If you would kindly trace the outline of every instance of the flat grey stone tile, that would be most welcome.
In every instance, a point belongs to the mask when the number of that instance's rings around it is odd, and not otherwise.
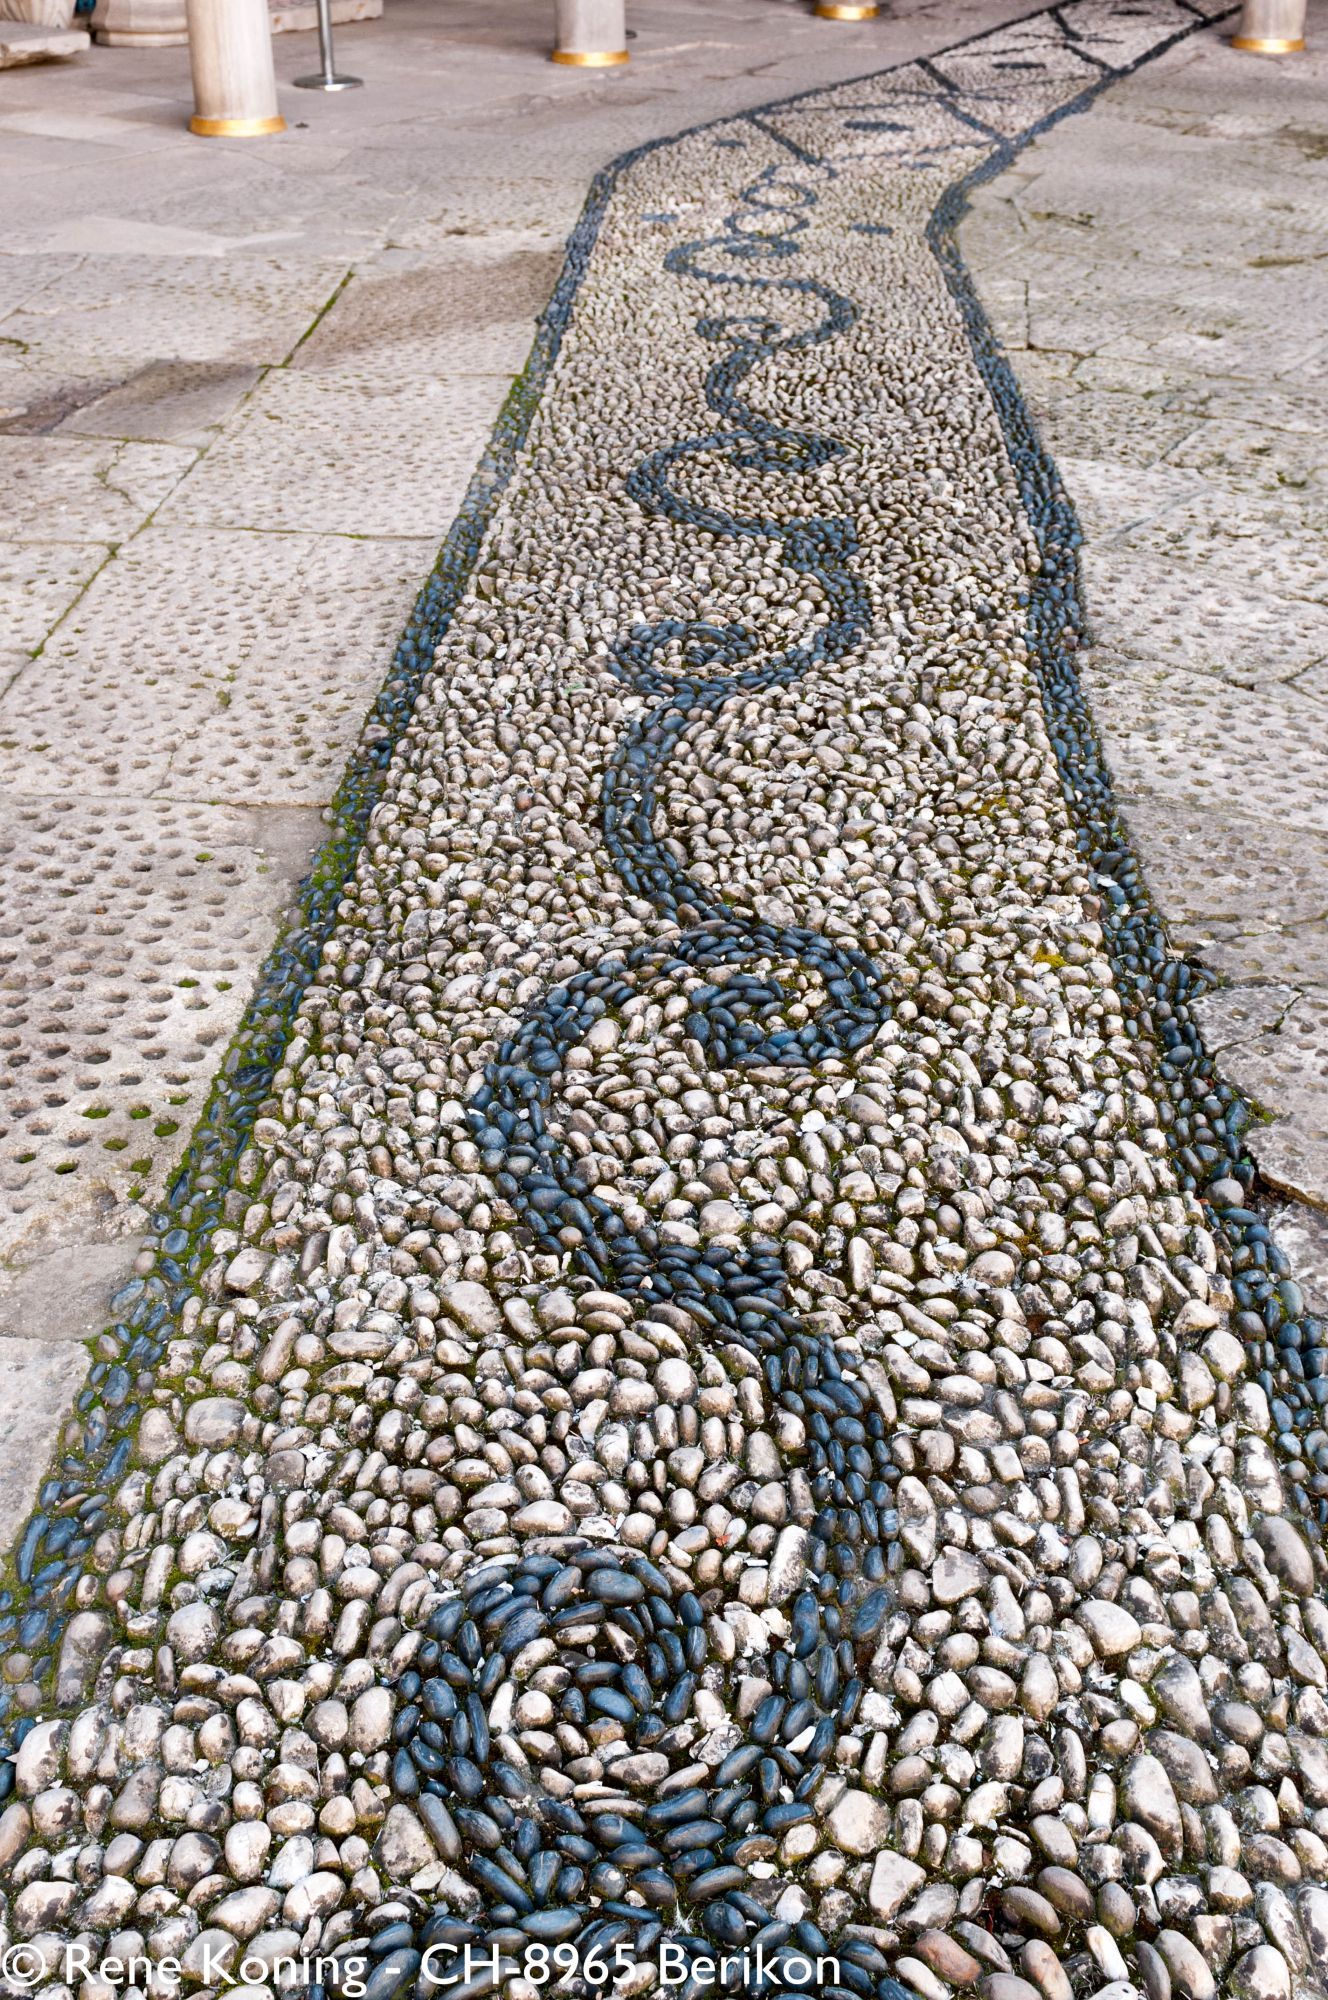
[[[132,534],[161,503],[192,464],[195,453],[182,446],[69,438],[45,439],[39,451],[22,437],[0,436],[0,479],[6,491],[6,534],[15,541],[28,543],[119,542]]]
[[[322,805],[330,795],[362,719],[387,674],[401,627],[436,555],[433,540],[382,542],[336,537],[185,528],[157,523],[129,543],[101,573],[52,638],[44,655],[0,694],[0,783],[50,795],[165,794],[191,800]]]
[[[0,1400],[0,1535],[11,1545],[32,1508],[61,1426],[87,1373],[87,1353],[77,1341],[51,1342],[0,1336],[0,1380],[5,1385]]]
[[[172,524],[360,536],[431,537],[441,540],[466,490],[508,383],[487,377],[434,380],[383,378],[367,360],[357,373],[281,370],[269,375],[161,517]]]

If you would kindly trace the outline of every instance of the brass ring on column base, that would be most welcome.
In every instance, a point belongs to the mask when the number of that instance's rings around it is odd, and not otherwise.
[[[554,50],[551,58],[554,63],[571,66],[603,67],[620,65],[629,62],[629,52],[625,50],[614,52],[585,52]]]
[[[266,135],[286,130],[286,120],[280,115],[269,118],[209,118],[196,115],[190,118],[189,129],[195,134],[201,136],[246,137]]]

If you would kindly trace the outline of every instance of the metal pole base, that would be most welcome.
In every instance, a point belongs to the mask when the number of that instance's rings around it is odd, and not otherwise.
[[[819,0],[815,10],[815,16],[822,19],[853,22],[869,20],[877,17],[879,10],[877,4],[848,4],[846,0]]]
[[[1241,51],[1280,55],[1304,51],[1307,47],[1304,38],[1288,39],[1249,37],[1239,35],[1232,38],[1231,47]]]
[[[317,0],[320,72],[295,79],[295,87],[333,93],[362,87],[362,79],[337,72],[335,67],[332,14],[332,0]]]
[[[550,57],[554,63],[569,66],[594,67],[606,67],[624,64],[629,61],[628,51],[590,52],[555,50]]]

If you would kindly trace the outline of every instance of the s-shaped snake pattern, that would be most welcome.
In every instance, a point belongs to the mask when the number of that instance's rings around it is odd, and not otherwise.
[[[786,1302],[778,1248],[744,1252],[662,1243],[650,1224],[629,1232],[615,1209],[586,1189],[546,1119],[567,1050],[651,980],[710,972],[710,982],[690,990],[687,1027],[713,1065],[807,1065],[861,1048],[891,1011],[887,983],[869,959],[804,928],[765,923],[706,893],[657,839],[657,776],[686,731],[738,693],[786,686],[858,648],[871,623],[869,596],[852,568],[856,540],[849,520],[747,515],[683,498],[672,482],[697,457],[756,475],[815,470],[843,451],[832,438],[764,417],[742,391],[764,362],[831,341],[857,320],[854,303],[815,277],[756,275],[752,268],[796,258],[819,169],[794,159],[753,179],[719,235],[670,250],[665,270],[743,295],[752,310],[701,318],[697,334],[725,349],[706,372],[705,401],[724,427],[653,452],[627,479],[628,495],[646,510],[711,535],[774,544],[788,569],[821,585],[827,612],[807,639],[773,652],[743,625],[669,620],[634,629],[612,653],[610,671],[653,704],[625,733],[602,781],[602,834],[627,890],[682,927],[678,936],[599,963],[551,992],[499,1051],[468,1107],[484,1166],[547,1250],[567,1247],[578,1274],[649,1305],[665,1300],[758,1359],[771,1402],[804,1426],[811,1500],[805,1585],[792,1604],[790,1649],[775,1655],[778,1683],[712,1777],[648,1808],[641,1823],[531,1798],[511,1766],[488,1771],[484,1707],[521,1649],[546,1634],[579,1632],[584,1652],[572,1656],[577,1712],[620,1722],[634,1750],[660,1744],[687,1716],[708,1655],[702,1606],[646,1559],[590,1547],[482,1573],[432,1619],[423,1657],[404,1682],[397,1778],[405,1796],[422,1796],[446,1847],[476,1846],[469,1870],[490,1898],[489,1923],[513,1925],[512,1949],[530,1938],[567,1945],[579,1965],[629,1942],[632,1961],[648,1958],[667,1923],[682,1924],[682,1948],[760,1952],[773,1991],[800,1992],[830,1945],[812,1922],[781,1923],[751,1897],[746,1861],[791,1827],[813,1818],[816,1787],[862,1700],[864,1670],[887,1609],[893,1464],[882,1417],[862,1383],[843,1373],[831,1338],[803,1327]],[[786,995],[771,966],[791,960],[823,982],[825,1002],[802,1028],[778,1026]],[[849,1991],[901,1994],[875,1947],[862,1940],[838,1948]],[[780,299],[818,312],[816,323],[790,331],[770,312]],[[428,1940],[463,1943],[472,1932],[444,1916],[425,1929]],[[624,1662],[595,1629],[607,1622],[644,1651]],[[644,1900],[621,1900],[629,1882]]]

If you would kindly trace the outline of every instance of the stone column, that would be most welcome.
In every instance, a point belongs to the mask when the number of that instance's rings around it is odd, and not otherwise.
[[[1304,33],[1306,14],[1306,0],[1244,0],[1241,18],[1232,45],[1235,49],[1272,54],[1286,54],[1305,49]]]
[[[184,44],[188,38],[184,0],[97,0],[91,23],[95,41],[108,46],[167,46]]]
[[[190,130],[202,136],[251,137],[285,130],[285,121],[278,112],[272,52],[270,15],[267,0],[187,0],[187,18],[196,114],[190,120]]]
[[[74,0],[0,0],[0,21],[46,28],[60,31],[72,28],[74,15]]]
[[[556,0],[556,39],[552,58],[555,63],[592,67],[609,66],[628,62],[624,0]]]

